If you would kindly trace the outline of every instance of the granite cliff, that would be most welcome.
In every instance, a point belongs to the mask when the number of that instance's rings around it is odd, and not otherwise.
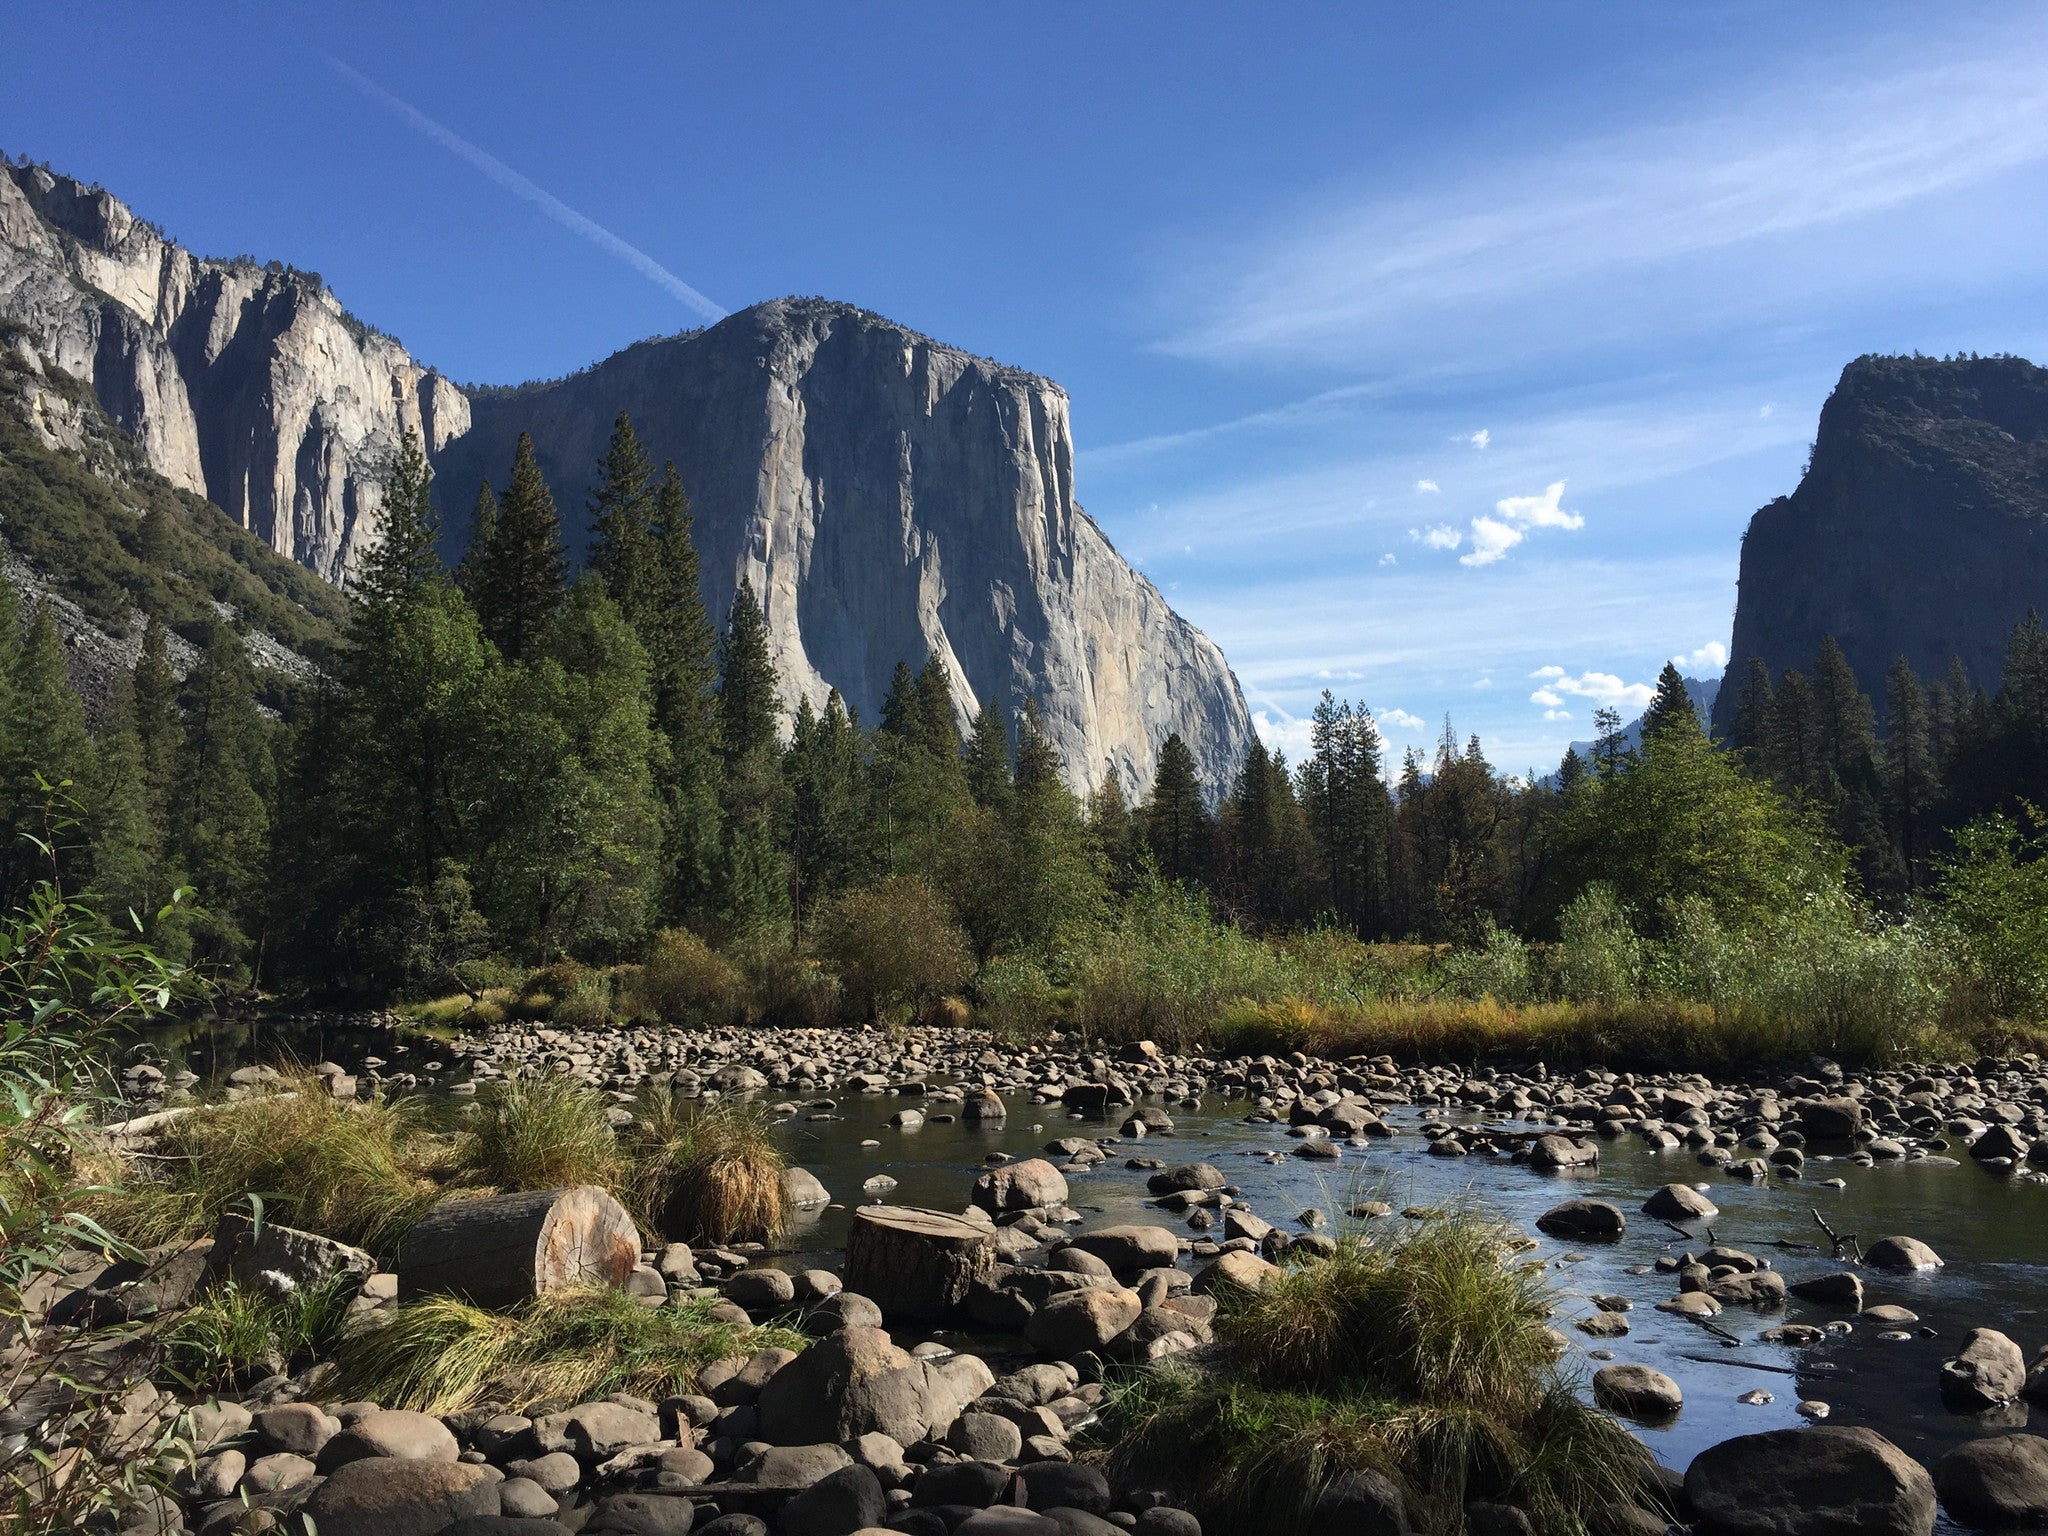
[[[2013,357],[1939,359],[1867,356],[1850,363],[1823,409],[1811,461],[1796,491],[1757,511],[1743,540],[1729,672],[1716,705],[1716,724],[1725,728],[1752,658],[1763,658],[1773,671],[1810,668],[1822,636],[1831,633],[1882,712],[1885,672],[1901,653],[1926,681],[1945,676],[1952,656],[1959,656],[1976,685],[1996,688],[2010,630],[2032,608],[2048,612],[2048,371]]]
[[[350,317],[316,276],[271,264],[198,258],[137,217],[110,194],[39,167],[0,166],[0,321],[13,325],[25,361],[48,363],[90,384],[104,410],[142,449],[149,465],[176,486],[203,495],[277,551],[334,581],[347,572],[377,524],[382,469],[403,430],[413,429],[435,448],[468,427],[467,400],[450,383],[414,361],[402,346]],[[61,397],[46,396],[35,414],[48,441],[63,446]]]
[[[1129,790],[1149,783],[1158,746],[1175,731],[1189,743],[1208,782],[1221,786],[1235,771],[1252,737],[1247,708],[1220,649],[1176,614],[1153,585],[1131,568],[1076,502],[1067,396],[1049,380],[973,357],[846,304],[783,299],[750,308],[706,330],[636,345],[565,381],[472,394],[472,427],[436,455],[445,505],[465,505],[482,474],[502,485],[519,431],[531,431],[540,461],[571,523],[618,412],[627,409],[655,461],[674,458],[692,497],[708,607],[720,617],[745,576],[763,601],[787,706],[834,688],[872,723],[897,661],[941,660],[963,725],[986,698],[1011,714],[1033,699],[1077,789],[1116,773]]]
[[[170,485],[202,495],[275,550],[333,582],[344,578],[376,533],[383,469],[404,430],[419,431],[441,473],[443,511],[458,528],[480,475],[504,479],[518,431],[531,429],[572,540],[581,534],[581,498],[617,413],[628,409],[653,455],[678,461],[695,506],[708,606],[719,617],[747,576],[765,605],[787,706],[837,690],[872,722],[897,661],[941,660],[963,725],[984,698],[1013,713],[1034,700],[1077,789],[1116,774],[1128,790],[1147,784],[1165,737],[1180,732],[1214,790],[1233,775],[1251,738],[1250,715],[1222,653],[1122,559],[1076,501],[1067,396],[1052,382],[948,348],[848,305],[789,300],[759,305],[704,331],[637,345],[561,382],[465,392],[347,313],[316,276],[271,263],[195,258],[106,192],[36,166],[0,164],[0,339],[29,385],[17,412],[50,450],[84,453],[76,400],[51,380],[79,379]]]

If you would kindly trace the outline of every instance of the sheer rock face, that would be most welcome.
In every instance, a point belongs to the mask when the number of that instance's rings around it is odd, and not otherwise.
[[[383,470],[405,428],[436,449],[468,427],[468,402],[458,389],[414,361],[398,343],[353,321],[314,275],[196,257],[139,220],[110,194],[36,167],[0,168],[0,320],[16,328],[4,340],[90,383],[107,413],[142,446],[151,465],[176,484],[204,495],[280,552],[333,580],[350,570],[377,524]]]
[[[1787,668],[1809,671],[1823,635],[1832,634],[1881,713],[1886,670],[1901,653],[1926,682],[1944,677],[1954,654],[1979,687],[1996,688],[2010,631],[2032,607],[2048,610],[2048,371],[2018,358],[1938,359],[1870,356],[1851,362],[1823,410],[1811,463],[1797,490],[1756,512],[1743,542],[1730,666],[1715,709],[1716,724],[1727,726],[1752,658],[1763,658],[1775,676]]]
[[[963,726],[982,700],[994,700],[1009,718],[1032,700],[1076,790],[1095,787],[1114,771],[1128,791],[1149,783],[1160,744],[1180,732],[1212,787],[1234,775],[1252,736],[1247,706],[1219,647],[1176,615],[1153,585],[1131,568],[1076,502],[1067,396],[1051,381],[967,355],[848,305],[783,299],[746,310],[705,331],[639,344],[568,380],[472,397],[473,429],[437,455],[444,505],[467,505],[481,474],[503,487],[519,431],[532,431],[539,459],[571,526],[619,410],[628,410],[655,463],[675,459],[692,500],[707,606],[718,621],[744,576],[763,602],[787,709],[804,697],[820,707],[832,687],[873,724],[897,661],[941,660]]]

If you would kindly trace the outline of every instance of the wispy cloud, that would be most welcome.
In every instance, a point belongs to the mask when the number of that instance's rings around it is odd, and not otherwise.
[[[1301,215],[1218,254],[1198,253],[1176,310],[1195,319],[1168,342],[1175,352],[1223,358],[1396,357],[1455,314],[1480,333],[1503,316],[1520,334],[1561,341],[1590,321],[1641,330],[1639,307],[1618,301],[1617,288],[1686,262],[1716,261],[1768,243],[1783,271],[1785,242],[1930,199],[2048,157],[2048,78],[2042,32],[2028,22],[2001,35],[1964,37],[1943,60],[1939,37],[1872,43],[1870,57],[1836,60],[1838,85],[1816,89],[1806,60],[1786,78],[1764,78],[1626,133],[1481,159],[1489,169],[1465,176],[1445,166],[1418,191],[1328,190]],[[1925,276],[1908,251],[1893,251],[1890,274]],[[1882,264],[1886,251],[1859,251],[1860,263]]]
[[[1483,451],[1489,446],[1491,439],[1491,432],[1484,427],[1466,437],[1466,441],[1475,448]]]
[[[1422,478],[1415,482],[1415,491],[1420,494],[1440,494],[1440,487],[1436,480],[1428,478]]]
[[[480,147],[388,91],[341,60],[329,56],[327,62],[338,76],[395,114],[410,127],[438,143],[503,188],[539,208],[547,217],[628,264],[708,321],[723,319],[726,311],[647,254],[561,200]]]
[[[1426,547],[1439,550],[1457,549],[1463,539],[1462,531],[1447,525],[1439,525],[1424,529],[1409,529],[1410,538]]]
[[[1374,712],[1376,720],[1385,726],[1412,731],[1421,729],[1424,724],[1422,718],[1400,707],[1388,707]]]

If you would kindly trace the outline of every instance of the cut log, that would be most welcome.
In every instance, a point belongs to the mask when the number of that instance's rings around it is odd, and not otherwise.
[[[844,1282],[847,1289],[875,1301],[886,1319],[937,1319],[963,1304],[972,1285],[993,1275],[997,1254],[993,1225],[930,1209],[874,1205],[856,1210],[849,1234]]]
[[[454,1294],[482,1306],[506,1307],[540,1294],[576,1286],[622,1286],[638,1262],[641,1245],[637,1227],[622,1206],[602,1188],[585,1185],[547,1191],[444,1201],[425,1216],[407,1236],[396,1265],[401,1300],[427,1294]]]

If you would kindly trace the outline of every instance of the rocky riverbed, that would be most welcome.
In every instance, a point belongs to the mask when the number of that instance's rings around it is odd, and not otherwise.
[[[782,1251],[648,1252],[649,1301],[712,1289],[757,1319],[816,1310],[827,1293],[839,1327],[831,1344],[787,1360],[754,1359],[713,1385],[708,1419],[675,1404],[625,1405],[654,1417],[669,1447],[633,1466],[531,1433],[516,1448],[568,1455],[555,1516],[589,1527],[621,1479],[699,1478],[757,1485],[762,1398],[785,1371],[841,1382],[861,1373],[832,1351],[867,1352],[930,1388],[890,1438],[904,1458],[884,1466],[822,1386],[780,1391],[825,1403],[824,1445],[875,1476],[882,1513],[899,1530],[938,1466],[1009,1468],[988,1498],[1039,1506],[1081,1509],[1113,1527],[1189,1529],[1134,1489],[1056,1507],[1031,1496],[1033,1466],[1068,1467],[1074,1430],[1086,1427],[1106,1368],[1183,1352],[1200,1353],[1220,1276],[1256,1285],[1266,1263],[1327,1244],[1345,1221],[1401,1223],[1462,1200],[1484,1202],[1526,1232],[1557,1286],[1559,1341],[1602,1404],[1627,1417],[1664,1466],[1695,1471],[1686,1488],[1704,1529],[1746,1529],[1730,1510],[1756,1494],[1727,1492],[1779,1463],[1779,1502],[1820,1496],[1798,1485],[1830,1456],[1858,1469],[1852,1481],[1886,1491],[1851,1529],[1926,1529],[1935,1497],[1920,1466],[1935,1467],[1951,1516],[1982,1522],[2015,1499],[2048,1513],[2048,1444],[2026,1436],[2030,1387],[2048,1390],[2048,1371],[2031,1370],[2048,1274],[2048,1188],[2033,1168],[2047,1134],[2048,1075],[2034,1059],[1846,1074],[1824,1062],[1715,1084],[1696,1077],[1403,1066],[1389,1060],[1185,1059],[1138,1046],[1107,1055],[1059,1041],[1007,1048],[973,1034],[616,1030],[581,1034],[529,1027],[432,1045],[385,1038],[325,1079],[339,1092],[443,1091],[461,1098],[515,1072],[571,1073],[625,1101],[651,1077],[691,1094],[745,1094],[770,1107],[808,1203]],[[970,1230],[954,1235],[966,1258],[928,1264],[900,1262],[922,1246],[862,1256],[862,1211],[928,1209]],[[175,1061],[130,1076],[139,1109],[179,1085]],[[867,1479],[821,1451],[865,1519]],[[511,1473],[455,1424],[458,1457]],[[852,1282],[889,1295],[873,1317]],[[1882,1453],[1844,1432],[1876,1432]]]

